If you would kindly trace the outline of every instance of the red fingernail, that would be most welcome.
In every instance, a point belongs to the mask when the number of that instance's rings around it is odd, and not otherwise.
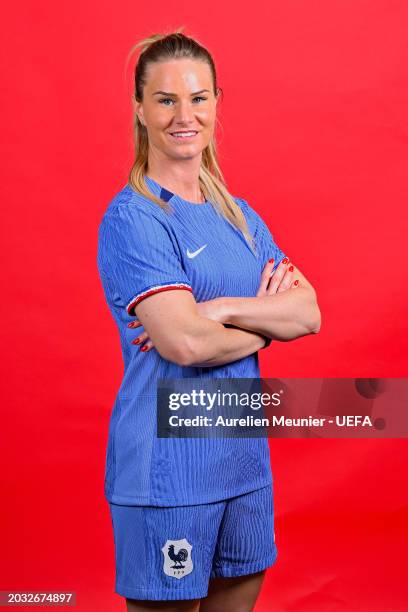
[[[274,261],[274,260],[272,257],[270,260],[269,258],[269,263],[275,262]]]
[[[133,344],[138,344],[140,343],[140,339],[138,338],[132,341]]]
[[[296,287],[299,283],[299,281],[297,280],[296,281],[295,279],[294,284]]]
[[[140,350],[143,352],[148,350],[148,348],[145,344]]]
[[[127,324],[128,327],[132,327],[133,323],[134,322],[131,322]]]
[[[288,269],[291,273],[294,269],[293,265],[292,265],[288,268]]]
[[[282,260],[282,264],[283,262],[284,264],[288,263],[289,259],[286,257]]]

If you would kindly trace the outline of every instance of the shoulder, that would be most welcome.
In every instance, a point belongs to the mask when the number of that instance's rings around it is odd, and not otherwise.
[[[130,226],[134,224],[142,224],[153,225],[162,224],[166,225],[167,219],[166,213],[154,202],[143,195],[135,192],[129,184],[126,184],[121,190],[117,192],[109,202],[102,216],[101,225],[112,222],[127,224]]]

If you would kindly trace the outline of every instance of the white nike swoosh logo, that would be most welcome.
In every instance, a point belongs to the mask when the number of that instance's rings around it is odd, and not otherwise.
[[[191,253],[189,249],[187,249],[187,255],[189,258],[193,258],[197,256],[207,245],[208,244],[205,244],[197,250]]]

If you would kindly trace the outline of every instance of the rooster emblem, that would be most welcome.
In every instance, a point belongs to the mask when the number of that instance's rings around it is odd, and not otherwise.
[[[192,546],[185,538],[181,540],[167,540],[163,547],[161,549],[164,556],[164,561],[163,570],[165,574],[180,579],[189,574],[193,569],[193,564],[191,554]]]

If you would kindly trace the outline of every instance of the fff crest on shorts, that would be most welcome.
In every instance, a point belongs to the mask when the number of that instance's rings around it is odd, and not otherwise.
[[[192,556],[191,555],[192,545],[185,538],[178,540],[167,540],[165,544],[161,549],[164,556],[163,570],[165,574],[180,579],[192,572],[193,568]]]

